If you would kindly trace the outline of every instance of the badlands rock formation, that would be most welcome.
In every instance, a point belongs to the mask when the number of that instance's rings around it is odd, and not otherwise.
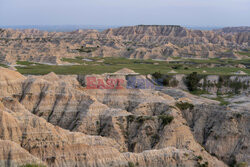
[[[22,30],[0,29],[0,63],[5,64],[15,64],[17,60],[38,62],[42,63],[59,64],[64,63],[60,60],[64,57],[73,58],[77,56],[90,57],[121,57],[145,59],[167,59],[171,57],[200,58],[242,58],[247,56],[237,54],[238,51],[249,50],[249,35],[250,37],[249,31],[242,31],[247,28],[239,28],[232,33],[223,33],[234,31],[232,30],[225,30],[207,31],[191,30],[178,26],[150,26],[140,25],[138,26],[124,27],[106,30],[102,32],[99,32],[95,30],[80,30],[72,32],[49,32],[34,30]]]
[[[240,27],[227,27],[220,29],[214,31],[216,31],[226,33],[231,33],[246,32],[250,32],[250,27],[244,26]]]
[[[234,110],[219,106],[217,101],[195,96],[178,89],[163,88],[159,91],[152,89],[87,89],[78,81],[79,77],[75,76],[58,76],[53,73],[42,76],[23,76],[17,72],[4,68],[0,68],[0,135],[0,166],[17,166],[29,163],[44,164],[48,166],[87,166],[91,167],[104,166],[160,166],[201,166],[222,167],[230,164],[249,163],[250,147],[249,138],[250,126],[249,108],[234,108]],[[126,87],[128,77],[126,73],[133,73],[133,71],[124,69],[112,75],[108,74],[95,76],[100,79],[106,79],[110,77],[124,79]],[[187,102],[194,105],[186,108],[177,107],[176,104],[184,104],[181,102]],[[137,78],[147,79],[143,76],[135,75]]]

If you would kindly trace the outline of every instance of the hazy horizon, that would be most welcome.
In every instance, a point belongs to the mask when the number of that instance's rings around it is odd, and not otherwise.
[[[52,26],[77,25],[112,26],[126,26],[143,24],[148,25],[176,25],[198,27],[221,27],[250,26],[250,21],[248,17],[250,16],[250,0],[165,0],[125,0],[94,0],[90,1],[74,0],[69,1],[67,0],[21,0],[0,0],[0,25],[3,26],[37,25]]]
[[[115,26],[95,25],[22,25],[4,26],[0,25],[0,28],[8,29],[8,28],[16,30],[31,29],[37,29],[42,31],[55,32],[71,32],[80,29],[94,29],[99,31],[103,31],[110,28],[116,28],[126,26],[126,25]],[[217,27],[203,26],[205,27],[199,26],[187,26],[183,25],[182,27],[195,30],[212,30],[224,28],[225,27]]]

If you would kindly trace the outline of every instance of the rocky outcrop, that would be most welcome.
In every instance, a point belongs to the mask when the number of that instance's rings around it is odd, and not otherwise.
[[[34,164],[45,165],[45,163],[43,162],[38,158],[30,154],[27,150],[23,149],[20,145],[16,144],[16,143],[9,140],[0,140],[0,166],[5,166],[12,167],[29,164]]]
[[[197,141],[204,146],[204,147],[210,154],[215,155],[219,158],[231,165],[235,165],[239,163],[245,162],[250,163],[249,158],[250,151],[249,146],[249,127],[250,119],[249,110],[245,110],[241,111],[236,109],[232,110],[223,107],[204,105],[197,105],[193,110],[189,110],[183,111],[183,116],[187,121],[192,130]]]
[[[177,149],[168,147],[157,151],[146,151],[139,154],[131,153],[123,153],[119,152],[119,145],[113,140],[109,138],[105,138],[101,137],[84,135],[83,133],[73,133],[54,126],[48,123],[42,118],[35,116],[25,109],[17,100],[8,98],[1,99],[1,119],[2,125],[0,130],[3,135],[0,137],[4,140],[10,140],[25,149],[31,154],[40,159],[49,166],[108,166],[112,165],[117,166],[126,166],[130,163],[137,164],[141,166],[157,166],[160,164],[163,166],[167,166],[170,164],[175,166],[178,165],[192,166],[198,163],[195,153],[187,150]],[[224,164],[207,155],[203,158],[213,166],[216,164],[221,165]],[[21,162],[17,159],[13,160],[9,158],[10,163],[16,163],[20,164],[29,162],[33,159],[26,161],[23,158]],[[15,148],[18,152],[15,154],[21,154],[25,158],[25,154]],[[12,124],[7,123],[12,121]],[[39,162],[38,160],[33,162]]]
[[[1,92],[0,97],[12,96],[14,94],[18,91],[21,91],[22,89],[22,84],[25,80],[27,78],[23,76],[19,73],[2,67],[0,67],[1,74],[0,77],[0,88]]]
[[[99,32],[95,30],[81,30],[70,32],[48,32],[31,29],[32,30],[20,30],[2,29],[0,35],[0,63],[7,64],[14,64],[18,61],[27,61],[51,64],[66,64],[62,61],[62,58],[73,58],[78,56],[87,57],[120,57],[144,59],[161,59],[165,60],[170,57],[197,58],[247,58],[246,55],[237,54],[238,51],[249,50],[249,32],[222,33],[215,31],[207,31],[191,30],[178,26],[139,25],[139,26],[122,27],[113,29],[109,29],[102,32]]]
[[[106,30],[104,33],[110,36],[134,36],[138,35],[155,36],[160,36],[179,37],[183,37],[187,36],[187,29],[184,28],[180,26],[174,25],[169,26],[153,25],[149,26],[145,25],[139,25],[139,26],[121,27],[122,28],[112,29]]]
[[[218,102],[204,98],[198,97],[178,89],[164,88],[159,91],[152,89],[86,89],[77,80],[77,76],[58,76],[53,73],[42,76],[23,76],[13,71],[1,68],[0,75],[8,71],[8,75],[1,76],[7,81],[0,83],[0,88],[7,90],[0,99],[0,140],[13,143],[2,147],[8,152],[0,150],[0,156],[2,164],[10,163],[19,165],[27,163],[43,163],[49,166],[147,166],[226,166],[225,161],[228,165],[232,161],[249,163],[247,157],[249,156],[248,129],[249,120],[246,111],[240,116],[234,115],[235,111],[217,106]],[[125,74],[134,72],[128,69],[123,69],[111,75],[112,77],[128,79]],[[182,110],[175,105],[181,102],[193,103],[194,108],[187,110]],[[97,75],[96,77],[104,79],[112,74]],[[10,158],[5,154],[10,152]],[[14,154],[11,150],[18,151]],[[135,75],[139,77],[146,77]]]

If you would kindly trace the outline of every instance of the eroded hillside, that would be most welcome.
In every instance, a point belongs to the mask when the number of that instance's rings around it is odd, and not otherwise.
[[[138,26],[124,27],[106,30],[102,32],[99,32],[95,30],[80,30],[72,32],[49,32],[34,30],[22,30],[0,29],[0,63],[5,64],[14,64],[18,61],[30,61],[43,63],[58,64],[66,63],[61,61],[62,58],[73,58],[78,56],[85,57],[120,57],[144,59],[161,59],[165,60],[171,57],[194,58],[245,58],[249,57],[244,53],[249,51],[249,31],[237,31],[233,33],[223,33],[224,30],[218,31],[209,31],[191,30],[178,26],[150,26],[140,25]]]
[[[114,74],[98,75],[90,76],[105,80],[109,78],[124,80],[123,89],[89,89],[78,81],[80,77],[74,76],[60,76],[53,73],[42,76],[24,76],[14,71],[0,67],[0,88],[1,92],[0,103],[0,135],[0,162],[2,166],[16,166],[30,163],[43,164],[49,166],[154,166],[223,166],[249,163],[250,147],[249,138],[250,126],[249,107],[242,107],[236,106],[230,109],[222,106],[216,101],[192,95],[179,89],[169,88],[164,87],[160,90],[150,89],[132,89],[127,87],[129,75],[135,75],[139,79],[147,80],[144,76],[136,75],[133,71],[126,69],[120,70]]]

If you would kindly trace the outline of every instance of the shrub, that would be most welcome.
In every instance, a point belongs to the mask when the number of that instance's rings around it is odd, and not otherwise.
[[[164,75],[159,72],[156,72],[151,75],[155,78],[155,79],[157,83],[164,85],[162,86],[167,86],[174,87],[178,86],[179,83],[177,79],[170,75]]]
[[[143,116],[140,116],[136,118],[136,122],[141,123],[141,124],[144,123],[145,119]]]
[[[245,162],[239,162],[241,163],[237,163],[236,166],[237,167],[248,167],[248,164]]]
[[[178,70],[176,69],[181,69],[182,67],[182,65],[175,65],[170,68],[174,69]]]
[[[229,166],[231,167],[235,167],[237,163],[235,156],[231,156],[230,159]]]
[[[160,120],[163,122],[161,123],[164,127],[165,126],[169,124],[173,121],[174,117],[169,115],[162,115],[158,116],[159,120]]]
[[[168,78],[164,78],[162,83],[164,86],[168,86],[170,83],[170,79]]]
[[[127,118],[128,122],[133,122],[135,118],[135,116],[133,115],[129,115]]]
[[[237,117],[238,119],[242,117],[242,114],[241,113],[237,113],[236,115],[236,119]]]
[[[156,140],[154,141],[159,141],[160,137],[158,134],[156,134],[152,136],[152,139]]]
[[[128,164],[129,167],[135,167],[134,163],[129,161]]]
[[[80,49],[76,49],[77,51],[82,52],[88,53],[96,51],[98,47],[87,47],[81,46],[81,48]]]
[[[152,136],[151,141],[152,139],[151,147],[153,148],[160,140],[160,136],[157,134],[156,134]]]
[[[190,103],[186,102],[177,102],[176,105],[180,110],[185,110],[190,109],[191,111],[194,107],[194,105]]]
[[[175,87],[178,86],[179,82],[180,81],[176,80],[177,79],[171,76],[167,76],[167,77],[163,79],[163,83],[161,83],[165,86]]]
[[[177,87],[179,83],[179,81],[175,78],[173,78],[169,84],[170,87]]]
[[[208,167],[208,162],[203,163],[205,164],[200,164],[198,161],[198,167]]]
[[[203,160],[202,156],[198,156],[196,157],[198,161],[202,161]]]
[[[162,74],[160,72],[156,72],[151,75],[156,79],[161,79],[162,78]]]
[[[143,121],[149,120],[153,120],[153,117],[147,116],[140,116],[136,118],[136,122],[143,124],[145,122]]]

